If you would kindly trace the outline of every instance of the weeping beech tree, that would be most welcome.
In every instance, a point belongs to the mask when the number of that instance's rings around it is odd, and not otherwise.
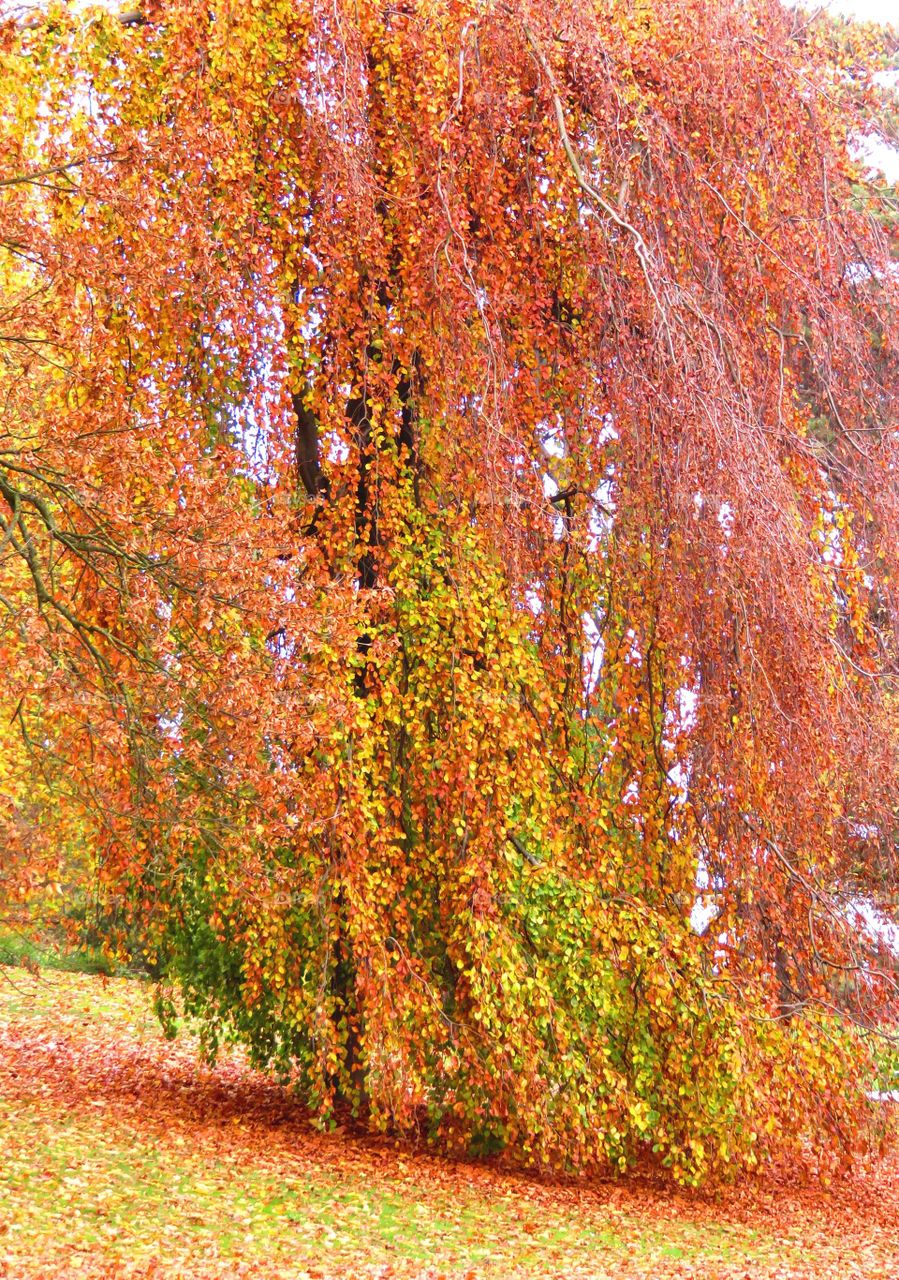
[[[213,1046],[228,1031],[296,1085],[325,1119],[346,1104],[373,1124],[561,1168],[624,1167],[651,1152],[685,1181],[785,1155],[840,1159],[870,1134],[865,1029],[888,1016],[896,985],[881,949],[852,913],[859,898],[887,899],[896,885],[897,271],[852,149],[889,47],[872,31],[848,35],[770,0],[566,0],[558,3],[159,0],[125,16],[53,8],[2,27],[2,559],[4,711],[30,750],[7,757],[11,776],[26,758],[92,835],[99,885],[125,908]],[[40,842],[8,802],[6,888],[33,883]],[[690,925],[698,894],[715,921],[703,934]]]

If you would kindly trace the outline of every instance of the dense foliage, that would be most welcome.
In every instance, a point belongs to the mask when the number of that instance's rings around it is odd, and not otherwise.
[[[0,455],[3,714],[28,749],[10,755],[9,886],[33,885],[44,844],[21,810],[26,762],[96,850],[99,881],[215,1038],[231,1027],[327,1115],[343,1101],[376,1123],[559,1167],[626,1166],[650,1149],[686,1181],[788,1152],[843,1153],[865,1134],[867,1050],[848,1023],[882,1019],[896,985],[877,941],[860,930],[848,904],[895,888],[897,459],[896,270],[851,140],[876,107],[875,75],[892,49],[876,32],[843,33],[771,0],[564,0],[561,4],[161,0],[127,16],[58,9],[4,26],[0,87],[3,446]],[[702,935],[690,924],[699,891],[716,920]]]

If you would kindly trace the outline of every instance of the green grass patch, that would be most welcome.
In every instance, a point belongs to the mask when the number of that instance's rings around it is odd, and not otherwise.
[[[115,976],[125,972],[122,966],[116,964],[98,948],[87,944],[73,945],[54,937],[23,933],[16,930],[0,926],[0,965],[15,966],[30,969],[49,969],[80,974]]]
[[[586,1217],[576,1208],[543,1212],[524,1197],[436,1193],[419,1181],[404,1184],[394,1171],[379,1184],[353,1169],[295,1168],[282,1156],[272,1169],[246,1162],[235,1153],[196,1152],[189,1141],[174,1145],[121,1129],[102,1106],[95,1120],[65,1115],[50,1124],[41,1109],[0,1107],[0,1127],[5,1154],[0,1180],[0,1219],[7,1225],[6,1240],[25,1252],[41,1253],[48,1240],[65,1240],[68,1248],[87,1253],[100,1248],[112,1258],[147,1263],[176,1254],[225,1262],[267,1263],[274,1268],[327,1268],[326,1275],[349,1274],[349,1269],[394,1266],[398,1274],[410,1275],[433,1266],[451,1276],[473,1270],[485,1277],[588,1274],[598,1265],[642,1258],[651,1276],[654,1262],[688,1262],[695,1265],[763,1257],[766,1243],[749,1230],[735,1229],[725,1236],[697,1224],[674,1221],[654,1223],[621,1213]]]

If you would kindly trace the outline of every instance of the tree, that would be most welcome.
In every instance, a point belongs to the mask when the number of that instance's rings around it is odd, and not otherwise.
[[[4,29],[2,238],[10,296],[5,343],[4,562],[11,706],[26,735],[100,825],[100,878],[150,929],[162,964],[215,1039],[229,1025],[327,1114],[344,1102],[377,1123],[562,1167],[626,1166],[649,1149],[687,1181],[793,1150],[840,1151],[865,1133],[865,1045],[840,1012],[868,1024],[892,999],[895,981],[850,921],[847,904],[874,881],[891,884],[896,772],[896,280],[884,231],[853,195],[852,134],[866,107],[845,90],[847,66],[867,103],[886,47],[874,32],[837,40],[830,25],[765,0],[579,4],[298,5],[291,0],[212,6],[168,1],[128,17],[58,13]],[[702,886],[715,893],[715,928],[697,937],[689,916]]]

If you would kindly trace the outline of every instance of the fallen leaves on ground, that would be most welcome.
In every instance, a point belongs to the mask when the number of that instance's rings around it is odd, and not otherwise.
[[[555,1185],[481,1164],[447,1161],[386,1141],[316,1131],[284,1090],[229,1051],[212,1069],[199,1062],[196,1042],[188,1034],[172,1044],[161,1037],[140,983],[79,975],[1,970],[0,980],[0,1277],[187,1278],[268,1277],[495,1280],[507,1277],[698,1277],[723,1280],[790,1277],[899,1277],[899,1157],[894,1155],[829,1187],[767,1180],[704,1195],[676,1191],[643,1179]]]

